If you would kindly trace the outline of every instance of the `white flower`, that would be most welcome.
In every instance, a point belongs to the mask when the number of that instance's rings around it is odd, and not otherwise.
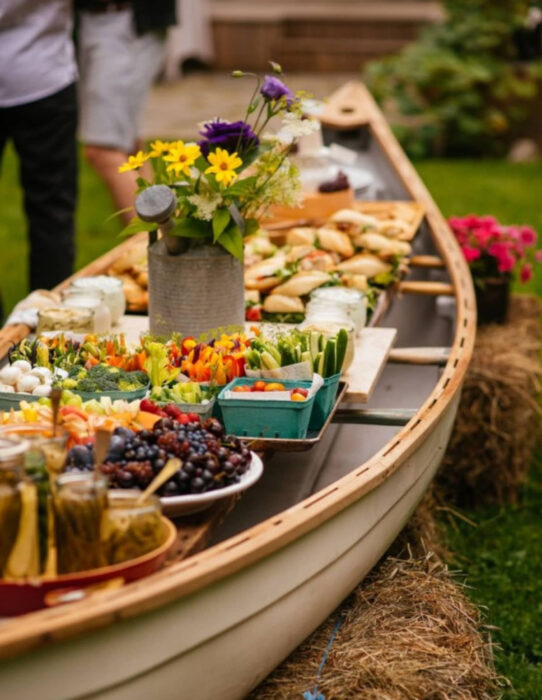
[[[188,197],[187,200],[196,207],[195,218],[206,220],[211,220],[216,209],[222,202],[222,196],[216,192],[208,191],[210,192],[199,194],[194,194]]]
[[[319,130],[320,124],[317,119],[309,118],[302,118],[298,115],[292,112],[287,112],[284,116],[281,127],[280,133],[281,137],[289,137],[292,139],[296,139],[313,133]]]

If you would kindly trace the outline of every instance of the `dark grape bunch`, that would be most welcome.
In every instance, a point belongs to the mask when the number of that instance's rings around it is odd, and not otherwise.
[[[116,488],[145,488],[171,457],[178,457],[183,465],[174,476],[164,484],[158,492],[161,496],[172,496],[203,493],[238,483],[250,465],[251,457],[249,448],[237,437],[224,435],[224,428],[218,420],[209,417],[204,423],[194,422],[182,424],[169,417],[158,420],[152,430],[145,430],[138,433],[120,426],[114,431],[104,464],[97,468],[108,477],[110,486]],[[74,446],[68,456],[68,470],[89,471],[93,469],[93,459],[92,444]]]

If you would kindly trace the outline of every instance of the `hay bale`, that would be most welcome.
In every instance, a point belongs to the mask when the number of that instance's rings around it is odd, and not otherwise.
[[[540,363],[541,339],[541,303],[534,297],[516,296],[512,298],[508,324],[502,325],[489,325],[479,329],[472,361],[466,377],[455,427],[438,480],[439,486],[443,487],[446,500],[461,505],[492,502],[502,504],[516,501],[521,486],[525,481],[540,434],[540,407],[537,400],[542,372]]]
[[[341,623],[318,682],[318,690],[328,700],[407,700],[491,700],[499,696],[500,681],[494,669],[491,642],[482,636],[480,613],[468,600],[463,591],[444,566],[431,555],[418,558],[399,559],[390,556],[359,586],[346,602],[271,675],[248,697],[254,700],[286,700],[303,697],[303,692],[314,689],[321,658],[339,619]]]

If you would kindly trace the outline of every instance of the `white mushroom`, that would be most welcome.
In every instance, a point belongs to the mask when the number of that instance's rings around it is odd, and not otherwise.
[[[51,389],[51,385],[49,384],[41,384],[35,388],[32,392],[32,395],[37,396],[43,397],[47,397],[50,395]]]
[[[41,383],[38,377],[32,376],[29,374],[22,376],[17,383],[17,391],[21,393],[32,393]]]
[[[12,365],[12,367],[16,367],[19,368],[22,373],[28,373],[31,371],[32,367],[31,363],[25,360],[16,360]]]
[[[50,382],[52,377],[52,373],[50,369],[45,367],[35,367],[29,374],[29,376],[37,376],[41,383],[45,383]]]
[[[19,367],[12,366],[8,365],[0,370],[0,382],[6,385],[14,386],[23,375]]]

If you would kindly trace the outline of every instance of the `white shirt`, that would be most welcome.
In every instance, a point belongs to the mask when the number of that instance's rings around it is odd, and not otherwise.
[[[72,0],[0,0],[0,107],[8,107],[29,103],[49,96],[63,89],[76,80],[77,70],[72,35],[73,16],[72,11]]]

